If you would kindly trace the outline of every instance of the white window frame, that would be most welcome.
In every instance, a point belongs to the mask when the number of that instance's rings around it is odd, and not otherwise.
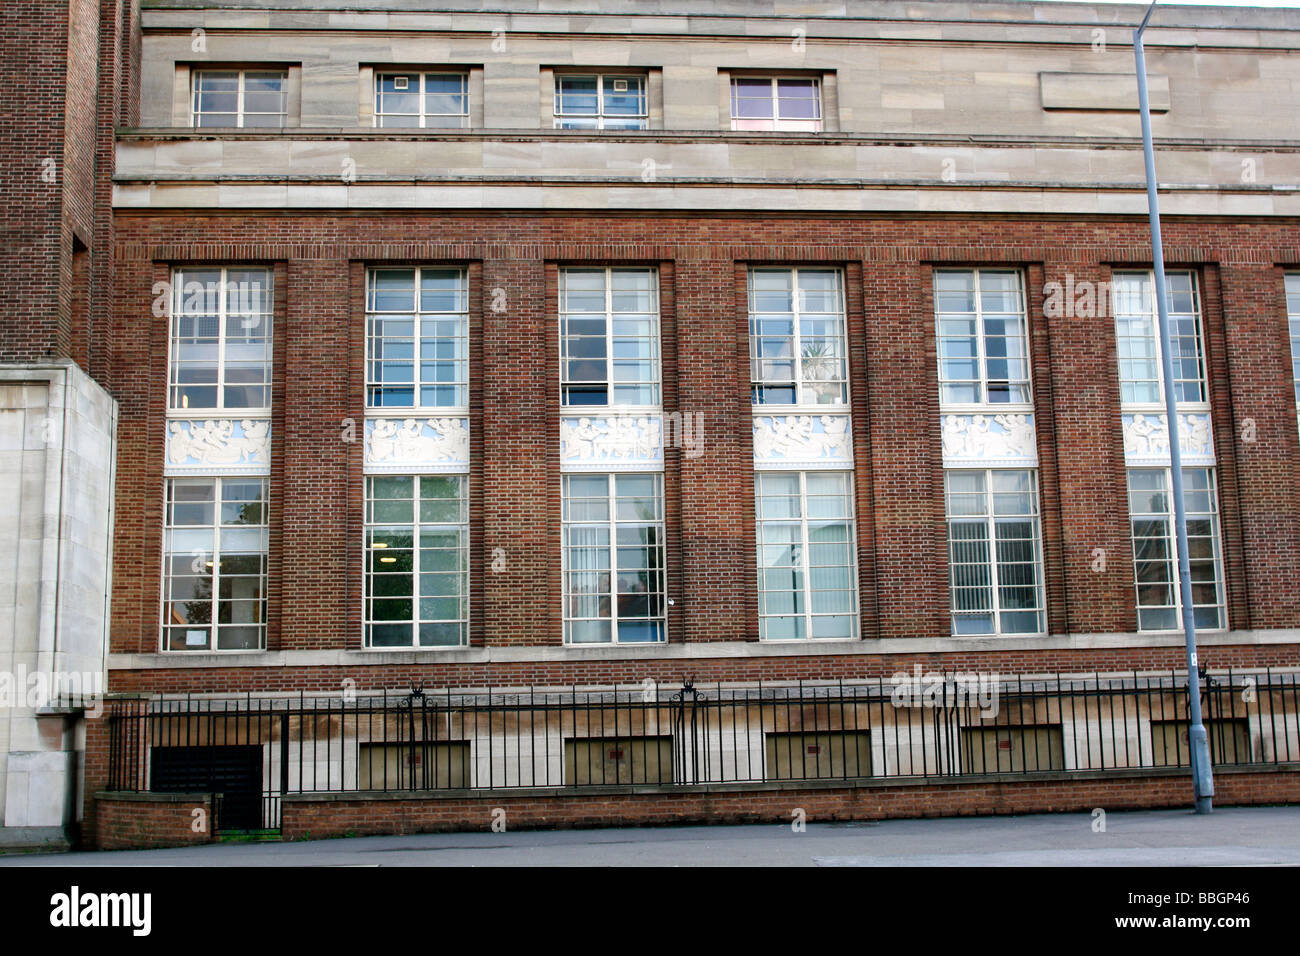
[[[668,573],[666,539],[666,496],[663,472],[615,471],[616,472],[570,473],[562,475],[562,506],[569,499],[563,483],[572,478],[605,477],[607,490],[608,518],[605,522],[562,520],[562,605],[563,639],[565,646],[575,647],[608,646],[623,643],[632,646],[658,646],[667,642],[669,620],[668,595]],[[618,612],[618,549],[617,532],[620,524],[641,526],[652,525],[658,529],[658,554],[662,588],[660,592],[662,613],[660,617],[621,619]],[[608,529],[610,617],[573,617],[571,613],[569,577],[571,571],[567,533],[570,527],[598,527],[603,525]],[[617,517],[617,481],[618,477],[651,477],[655,479],[658,502],[658,518],[654,521],[620,521]],[[610,621],[610,641],[582,642],[570,640],[568,624],[575,622]],[[656,641],[620,641],[619,632],[620,619],[629,623],[660,622],[662,637]]]
[[[168,415],[172,417],[215,417],[217,413],[230,413],[227,417],[250,418],[268,417],[271,412],[271,393],[274,387],[274,272],[270,267],[234,265],[212,266],[195,265],[175,268],[172,272],[171,308],[168,318],[168,392],[167,399]],[[231,271],[262,271],[266,279],[265,293],[267,309],[259,315],[266,326],[267,352],[265,385],[268,402],[262,407],[225,406],[228,301],[227,297],[228,277]],[[217,293],[217,318],[218,324],[216,404],[212,406],[191,406],[176,402],[181,385],[178,381],[177,318],[188,314],[183,308],[186,297],[184,275],[188,273],[220,270],[220,278]]]
[[[458,70],[403,71],[399,69],[375,71],[373,112],[376,128],[397,129],[407,128],[434,129],[469,129],[470,91],[468,71]],[[384,79],[402,76],[418,79],[419,114],[381,113],[381,86]],[[427,80],[431,77],[456,77],[461,80],[464,111],[458,114],[448,113],[429,113],[426,108]],[[387,116],[415,116],[419,122],[413,127],[385,126],[382,119]],[[435,117],[460,117],[460,126],[428,126],[428,118]]]
[[[1155,270],[1133,270],[1125,269],[1112,272],[1111,292],[1112,322],[1116,338],[1117,366],[1122,408],[1138,411],[1164,412],[1163,352],[1159,330],[1158,306],[1155,296]],[[1151,321],[1153,352],[1156,374],[1157,400],[1152,402],[1125,401],[1123,397],[1124,379],[1119,351],[1119,314],[1116,287],[1119,278],[1144,276],[1144,290],[1150,288],[1150,294],[1144,296],[1150,301],[1150,309],[1146,314]],[[1196,270],[1177,269],[1166,271],[1166,282],[1173,275],[1190,276],[1195,308],[1196,327],[1196,341],[1198,354],[1200,391],[1203,397],[1200,401],[1177,400],[1177,409],[1189,411],[1210,411],[1203,299]],[[1190,313],[1171,313],[1170,318],[1186,316]]]
[[[607,119],[626,123],[633,120],[640,120],[641,126],[621,125],[609,128],[618,131],[649,129],[649,79],[647,74],[634,72],[594,73],[558,72],[554,73],[554,85],[552,107],[554,128],[563,129],[565,120],[578,119],[595,119],[597,130],[605,130]],[[646,113],[641,114],[616,114],[606,117],[604,104],[605,100],[604,83],[605,79],[616,80],[637,80],[641,86],[641,95]],[[597,110],[595,114],[560,113],[560,82],[567,78],[596,78]],[[568,128],[575,132],[591,131],[590,127]]]
[[[469,277],[467,269],[457,266],[373,266],[366,269],[365,311],[365,409],[376,416],[401,417],[398,412],[464,415],[469,413],[470,347]],[[459,318],[461,334],[457,336],[464,350],[463,377],[453,383],[465,398],[465,402],[452,405],[423,405],[421,399],[425,383],[421,380],[422,358],[421,353],[422,333],[420,326],[424,316],[453,317]],[[376,361],[373,345],[384,337],[372,334],[372,320],[377,316],[409,315],[413,316],[412,347],[412,405],[372,405],[372,389],[399,386],[406,383],[374,381],[373,372]],[[465,307],[463,311],[425,312],[421,310],[421,279],[425,269],[436,272],[457,271],[460,277],[460,297]],[[373,308],[373,284],[376,273],[414,271],[413,311],[378,311]],[[449,383],[430,382],[430,387]]]
[[[1034,393],[1032,366],[1031,339],[1024,273],[1019,268],[976,268],[963,269],[944,268],[934,270],[932,281],[932,294],[934,298],[936,349],[940,402],[941,408],[946,411],[971,410],[1005,412],[1032,412]],[[1014,274],[1019,288],[1020,312],[1024,333],[1025,378],[1022,385],[1028,392],[1028,400],[1021,402],[993,402],[989,400],[990,380],[989,375],[984,311],[980,289],[981,278],[985,273]],[[945,378],[944,359],[942,352],[942,316],[962,313],[940,312],[937,291],[937,279],[944,274],[972,274],[975,285],[974,302],[977,327],[976,344],[978,365],[980,400],[976,402],[955,402],[944,399],[944,388],[946,384],[959,381]]]
[[[1042,513],[1038,467],[958,468],[944,468],[945,535],[947,540],[947,559],[950,595],[950,633],[957,638],[1018,637],[1041,637],[1047,633],[1047,618],[1042,527]],[[989,632],[960,632],[955,625],[960,615],[956,606],[954,568],[955,548],[951,528],[954,521],[969,523],[982,522],[986,530],[985,542],[987,546],[989,582],[994,629]],[[1030,519],[1033,526],[1034,563],[1036,580],[1035,591],[1037,599],[1035,608],[1003,608],[1001,601],[1000,563],[998,558],[996,529],[998,518]],[[993,472],[1026,472],[1032,478],[1033,515],[999,515],[994,512]],[[982,516],[953,515],[949,507],[949,475],[956,472],[982,473],[984,477],[985,512]],[[1002,620],[1004,613],[1024,613],[1030,611],[1038,613],[1040,627],[1034,631],[1004,631]]]
[[[587,410],[618,408],[631,414],[643,411],[657,413],[662,409],[663,395],[663,372],[662,325],[659,270],[652,267],[631,267],[609,266],[603,267],[605,304],[603,313],[570,313],[567,309],[566,275],[570,272],[600,271],[601,267],[574,266],[561,268],[558,283],[559,365],[559,399],[561,408],[565,414],[579,414]],[[650,275],[651,304],[654,326],[653,340],[655,353],[653,364],[654,380],[648,383],[653,386],[658,401],[642,404],[623,404],[614,400],[616,382],[614,376],[614,322],[616,316],[630,314],[613,312],[613,275],[618,272],[638,272]],[[566,404],[566,387],[595,383],[568,379],[566,318],[571,315],[592,317],[603,316],[605,327],[605,384],[608,398],[605,404]]]
[[[1174,528],[1172,469],[1168,466],[1134,466],[1126,469],[1126,508],[1129,520],[1130,542],[1133,553],[1135,610],[1138,632],[1146,634],[1165,634],[1180,633],[1182,629],[1182,599],[1178,561],[1177,543]],[[1146,605],[1147,609],[1170,608],[1174,611],[1175,628],[1142,628],[1139,592],[1142,584],[1137,578],[1137,539],[1134,533],[1134,515],[1132,510],[1130,472],[1160,472],[1163,476],[1164,496],[1169,509],[1162,514],[1141,514],[1142,519],[1163,518],[1165,525],[1166,564],[1169,569],[1169,583],[1174,599],[1173,605]],[[1217,469],[1213,466],[1183,466],[1184,474],[1191,471],[1203,471],[1207,473],[1211,510],[1209,514],[1211,521],[1217,603],[1220,619],[1220,627],[1197,626],[1198,631],[1218,632],[1229,630],[1222,531],[1218,498]],[[1204,516],[1204,512],[1188,512],[1189,519]],[[1184,479],[1184,492],[1186,497],[1187,489]]]
[[[860,636],[861,597],[857,555],[857,528],[854,471],[850,469],[789,470],[760,468],[755,470],[755,519],[758,581],[757,585],[760,638],[764,643],[785,643],[800,644],[832,640],[858,640]],[[813,595],[807,483],[809,475],[839,474],[845,479],[846,496],[848,567],[851,582],[852,608],[846,612],[813,612]],[[765,523],[793,523],[793,518],[764,519],[759,512],[759,481],[763,474],[784,475],[797,475],[799,479],[800,516],[799,571],[804,581],[800,596],[805,610],[796,614],[763,614],[762,595],[768,591],[764,586],[765,567],[761,550],[764,546],[763,527]],[[763,618],[803,617],[805,637],[800,638],[770,638],[763,636]],[[846,617],[851,619],[850,636],[814,637],[813,621],[818,617]],[[771,593],[789,593],[787,588]]]
[[[470,475],[466,473],[415,473],[411,474],[371,474],[364,477],[362,629],[363,647],[370,652],[403,651],[434,652],[460,649],[469,645],[469,634],[472,618],[471,550],[470,499]],[[383,549],[373,547],[372,529],[400,527],[410,527],[412,536],[412,594],[412,620],[408,622],[375,620],[371,617],[371,602],[372,558]],[[450,619],[423,619],[419,613],[421,597],[421,573],[448,573],[444,572],[422,572],[420,562],[421,557],[420,534],[423,527],[445,530],[455,528],[460,536],[459,549],[464,568],[459,573],[463,590],[463,616],[454,621]],[[373,498],[371,489],[373,480],[387,478],[412,478],[412,523],[377,522],[370,520]],[[456,522],[421,522],[419,515],[421,498],[420,483],[425,478],[457,478],[460,484],[460,520]],[[456,623],[460,625],[460,641],[455,644],[423,645],[419,643],[419,627],[421,623]],[[409,645],[376,645],[372,643],[372,627],[376,625],[404,624],[410,627],[411,641]]]
[[[751,75],[732,75],[729,86],[729,104],[732,131],[749,132],[781,131],[792,132],[823,132],[825,122],[824,85],[820,76],[785,74]],[[737,122],[763,122],[762,118],[738,117],[735,112],[737,100],[736,89],[739,81],[765,80],[768,84],[772,106],[771,126],[764,129],[744,129],[737,126]],[[814,119],[800,118],[782,118],[780,112],[779,83],[784,80],[789,81],[812,82],[815,90],[818,115]],[[816,124],[814,130],[807,127],[812,124]]]
[[[171,476],[165,479],[164,495],[162,585],[161,591],[159,649],[165,654],[258,653],[267,650],[269,568],[270,478],[263,476],[196,476]],[[257,525],[237,526],[248,528],[261,528],[262,535],[261,562],[261,623],[255,625],[243,624],[223,626],[258,627],[260,639],[256,648],[220,648],[217,643],[222,625],[218,622],[220,600],[221,522],[222,490],[225,481],[240,483],[262,482],[264,490],[262,501],[262,522]],[[203,648],[169,648],[168,629],[184,627],[169,623],[167,616],[171,594],[171,559],[176,553],[170,549],[171,532],[178,528],[211,530],[212,549],[201,554],[194,551],[188,552],[195,562],[202,560],[211,568],[212,594],[208,600],[212,610],[210,622],[199,626],[208,630],[208,646]],[[175,525],[171,523],[172,489],[176,482],[192,483],[202,481],[213,482],[213,523],[209,525]],[[255,552],[239,551],[240,556]]]
[[[191,100],[191,120],[193,129],[249,128],[254,129],[268,129],[283,128],[287,125],[288,113],[288,70],[272,68],[250,68],[230,69],[211,68],[194,70],[192,77]],[[213,114],[200,112],[200,80],[205,73],[209,74],[224,73],[237,73],[237,85],[236,127],[200,126],[200,116]],[[281,119],[279,126],[261,126],[245,127],[245,100],[246,78],[248,73],[259,74],[276,74],[282,77],[282,109],[279,114],[265,113],[252,114],[266,116],[279,115]]]
[[[833,411],[847,411],[851,408],[852,394],[850,379],[847,302],[844,270],[836,267],[809,266],[795,267],[764,267],[750,267],[747,276],[747,300],[750,369],[749,374],[751,406],[755,414],[763,414],[768,410],[803,410],[820,415]],[[802,337],[799,320],[805,314],[801,307],[799,277],[802,272],[833,272],[836,276],[840,359],[843,364],[843,402],[825,403],[805,402],[805,380],[803,374]],[[784,384],[776,380],[763,380],[754,378],[754,364],[762,358],[755,353],[759,342],[764,336],[755,336],[755,316],[761,314],[755,308],[754,272],[791,272],[793,280],[793,323],[792,354],[795,365],[795,403],[757,403],[755,389],[763,386]],[[807,315],[828,317],[833,314],[811,312]]]

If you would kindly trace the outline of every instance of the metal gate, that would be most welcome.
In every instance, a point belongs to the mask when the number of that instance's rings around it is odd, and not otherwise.
[[[151,748],[151,790],[160,792],[211,793],[222,795],[214,806],[213,830],[218,833],[236,830],[259,830],[267,827],[263,817],[263,762],[262,747],[254,745],[218,745],[214,746],[159,746]]]

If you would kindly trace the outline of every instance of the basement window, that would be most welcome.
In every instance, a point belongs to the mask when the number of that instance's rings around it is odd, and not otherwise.
[[[665,784],[674,782],[672,735],[657,736],[572,738],[564,740],[565,782],[569,785]]]
[[[1065,769],[1063,739],[1063,731],[1060,724],[1025,724],[962,728],[961,733],[961,755],[962,773],[969,774],[1018,773]]]
[[[466,741],[424,741],[415,743],[364,743],[359,745],[358,788],[362,790],[404,790],[463,789],[471,786],[470,744]]]
[[[1208,718],[1203,721],[1207,734],[1212,764],[1240,764],[1253,762],[1249,721],[1246,717],[1230,718]],[[1158,766],[1190,766],[1189,723],[1185,720],[1152,720],[1151,725],[1153,765]]]
[[[831,731],[827,732],[773,732],[765,735],[766,775],[767,780],[842,779],[872,776],[872,759],[868,732]]]

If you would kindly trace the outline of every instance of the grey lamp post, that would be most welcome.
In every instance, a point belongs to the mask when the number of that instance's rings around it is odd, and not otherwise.
[[[1184,498],[1180,446],[1165,277],[1143,39],[1143,35],[1158,0],[1153,0],[1133,38],[1143,140],[1156,295],[1173,497],[1182,621],[1185,634],[1189,703],[1189,747],[1197,813],[1211,813],[1214,789],[1207,735],[1202,719],[1194,611],[1192,600],[1186,513]]]

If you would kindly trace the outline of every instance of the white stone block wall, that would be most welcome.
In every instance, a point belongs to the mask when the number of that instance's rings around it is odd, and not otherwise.
[[[0,844],[32,842],[33,835],[53,837],[78,813],[84,731],[77,713],[59,705],[60,689],[90,696],[102,695],[107,635],[117,403],[71,361],[28,366],[0,365]]]

